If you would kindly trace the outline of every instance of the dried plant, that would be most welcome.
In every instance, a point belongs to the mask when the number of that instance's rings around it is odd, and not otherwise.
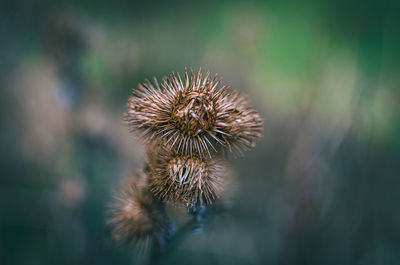
[[[202,157],[196,156],[181,155],[175,152],[170,152],[160,147],[156,152],[151,152],[149,161],[149,182],[151,191],[159,198],[165,201],[174,202],[181,202],[188,206],[194,206],[198,199],[200,204],[206,204],[211,205],[215,199],[219,197],[223,190],[223,185],[226,175],[227,170],[226,165],[223,161],[217,158],[210,158],[206,156]]]
[[[143,178],[146,177],[143,172],[138,175],[131,176],[132,179],[120,187],[114,201],[110,207],[107,223],[110,228],[113,239],[121,244],[128,244],[139,248],[144,251],[153,246],[162,249],[166,239],[170,236],[171,230],[170,222],[165,213],[164,207],[152,194],[143,183]]]
[[[155,77],[153,84],[147,81],[138,88],[128,100],[127,110],[124,114],[124,119],[131,131],[139,133],[147,144],[148,159],[146,163],[145,172],[140,174],[142,181],[127,185],[123,185],[115,204],[111,207],[109,224],[113,238],[118,242],[136,245],[153,245],[162,250],[166,241],[171,235],[171,224],[165,213],[163,202],[171,202],[185,205],[188,209],[198,227],[203,227],[207,208],[221,195],[226,184],[228,168],[223,158],[226,153],[240,154],[254,147],[257,139],[262,136],[263,120],[257,111],[251,107],[249,98],[237,91],[222,85],[217,76],[211,77],[209,71],[203,76],[200,69],[196,75],[192,70],[186,70],[182,78],[179,74],[172,73],[169,77],[164,77],[160,85]],[[182,233],[188,229],[180,229]]]
[[[182,79],[180,75],[173,73],[168,77],[162,79],[161,87],[156,78],[153,85],[147,80],[144,84],[140,84],[138,90],[133,90],[134,95],[129,98],[127,105],[128,109],[124,115],[124,119],[129,126],[131,131],[138,131],[147,142],[158,141],[163,141],[163,145],[185,155],[203,155],[207,154],[211,157],[212,153],[218,153],[222,148],[241,154],[243,150],[247,150],[255,146],[255,141],[261,136],[263,121],[258,112],[251,107],[249,98],[244,96],[237,91],[231,90],[226,86],[221,86],[220,80],[215,76],[211,79],[209,71],[203,76],[201,70],[196,75],[191,71],[186,70]]]

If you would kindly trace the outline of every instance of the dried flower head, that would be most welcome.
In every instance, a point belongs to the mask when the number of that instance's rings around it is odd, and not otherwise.
[[[213,159],[206,157],[200,158],[196,156],[180,155],[163,151],[156,154],[158,155],[150,159],[150,167],[149,180],[151,192],[157,197],[163,200],[173,202],[182,202],[189,206],[195,204],[197,200],[202,204],[210,204],[222,194],[223,190],[223,184],[225,180],[225,176],[227,171],[226,165],[221,161],[217,159]]]
[[[142,183],[138,183],[145,177],[143,172],[139,179],[129,183],[125,181],[119,191],[115,201],[110,208],[107,223],[110,228],[111,234],[114,240],[121,244],[128,244],[146,250],[151,246],[155,246],[162,249],[166,239],[168,238],[171,231],[169,220],[165,213],[162,205]]]
[[[128,110],[124,113],[124,119],[132,131],[138,131],[148,142],[161,141],[170,149],[182,154],[193,156],[208,154],[211,158],[211,153],[220,150],[225,147],[230,151],[241,152],[255,146],[255,140],[261,136],[263,121],[258,112],[252,108],[249,99],[235,90],[229,90],[227,86],[222,86],[217,76],[211,77],[209,71],[203,76],[200,69],[197,75],[186,70],[182,79],[180,75],[173,73],[168,77],[164,77],[160,86],[156,78],[153,84],[146,80],[145,84],[140,84],[138,90],[133,90],[134,95],[129,98],[127,105]]]

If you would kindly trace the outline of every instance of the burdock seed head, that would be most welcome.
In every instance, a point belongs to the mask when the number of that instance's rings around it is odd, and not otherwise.
[[[146,251],[151,245],[161,249],[169,235],[171,228],[169,220],[164,211],[162,204],[152,194],[143,183],[138,182],[143,181],[146,177],[142,171],[140,178],[133,179],[133,181],[127,182],[120,188],[114,202],[111,206],[108,214],[109,216],[107,223],[111,231],[111,235],[118,243],[131,245]]]
[[[150,191],[157,197],[165,201],[174,202],[181,202],[188,206],[194,205],[197,201],[201,204],[212,204],[215,199],[219,198],[223,190],[223,185],[225,181],[227,170],[226,164],[220,160],[207,157],[202,158],[195,156],[181,155],[165,151],[157,152],[156,158],[149,158],[150,163],[149,165],[150,171],[149,175]]]
[[[211,153],[225,148],[229,151],[239,153],[254,147],[257,138],[261,137],[263,121],[258,112],[253,109],[248,98],[235,90],[231,90],[226,86],[222,86],[217,76],[211,77],[209,71],[203,76],[201,70],[196,74],[186,70],[182,79],[179,74],[172,73],[169,77],[164,77],[160,85],[155,78],[153,84],[148,81],[139,85],[138,90],[133,90],[133,95],[128,99],[127,110],[124,115],[124,119],[132,131],[137,131],[149,142],[156,141],[179,153],[192,156],[208,154],[211,158]]]

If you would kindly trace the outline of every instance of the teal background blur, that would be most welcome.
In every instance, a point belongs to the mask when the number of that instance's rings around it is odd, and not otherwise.
[[[223,77],[223,82],[250,95],[265,120],[264,136],[255,149],[233,162],[236,173],[226,196],[227,211],[215,216],[205,233],[190,234],[163,260],[163,264],[400,264],[400,89],[400,10],[398,1],[315,1],[176,1],[1,1],[0,9],[0,264],[128,264],[143,263],[137,252],[115,245],[106,231],[104,211],[122,174],[142,166],[143,147],[120,121],[131,89],[146,78],[161,77],[173,71],[183,72],[186,66],[207,68]]]

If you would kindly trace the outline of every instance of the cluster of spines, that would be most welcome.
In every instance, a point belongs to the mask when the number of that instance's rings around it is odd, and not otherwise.
[[[222,193],[227,171],[227,165],[223,160],[206,156],[202,157],[196,156],[183,155],[167,151],[162,147],[155,152],[151,152],[149,156],[154,159],[149,159],[148,165],[149,175],[149,183],[151,192],[157,197],[165,201],[176,203],[183,203],[189,206],[193,206],[198,200],[200,204],[206,204],[210,205]]]
[[[134,95],[129,98],[127,105],[128,110],[124,113],[124,119],[132,131],[138,132],[147,143],[158,142],[172,150],[187,155],[205,155],[212,156],[225,150],[239,154],[255,146],[256,140],[261,136],[263,121],[259,114],[251,106],[249,98],[241,93],[226,86],[221,86],[221,82],[216,76],[211,79],[209,71],[203,76],[200,69],[197,75],[190,71],[185,71],[183,82],[180,75],[173,73],[167,78],[163,78],[161,86],[155,78],[153,84],[147,80],[138,90],[133,90]]]
[[[156,247],[159,250],[163,249],[167,239],[171,237],[173,232],[172,226],[165,212],[164,206],[146,187],[147,176],[143,171],[133,175],[128,175],[129,179],[120,187],[114,200],[109,208],[107,224],[110,229],[111,235],[114,240],[121,244],[127,244],[138,248],[144,252],[152,247]]]

